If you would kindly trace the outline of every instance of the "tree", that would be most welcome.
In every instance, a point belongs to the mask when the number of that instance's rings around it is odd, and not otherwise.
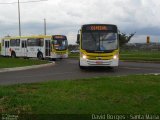
[[[119,36],[119,43],[120,47],[124,45],[130,41],[133,36],[134,36],[136,32],[134,33],[129,34],[131,35],[127,35],[124,33],[120,33]]]

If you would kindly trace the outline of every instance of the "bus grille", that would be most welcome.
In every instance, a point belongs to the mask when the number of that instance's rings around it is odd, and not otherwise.
[[[90,60],[109,60],[113,59],[113,55],[108,55],[106,56],[88,56],[86,57]]]

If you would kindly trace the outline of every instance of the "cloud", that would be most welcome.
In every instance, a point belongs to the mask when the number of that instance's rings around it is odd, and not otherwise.
[[[26,35],[33,34],[43,34],[43,19],[46,18],[47,22],[47,30],[48,34],[65,34],[69,36],[69,43],[75,43],[76,36],[77,32],[82,24],[93,23],[99,23],[116,24],[122,32],[129,33],[133,32],[137,32],[137,35],[141,35],[145,36],[146,35],[159,36],[159,32],[160,28],[159,26],[160,20],[159,13],[160,15],[159,5],[160,7],[160,0],[111,0],[113,1],[107,0],[49,0],[45,2],[31,3],[20,4],[21,10],[21,16],[22,34]],[[0,36],[4,36],[7,34],[18,35],[18,21],[17,4],[11,5],[0,5],[0,15],[1,13],[0,20]],[[11,2],[10,0],[6,0],[5,2]],[[19,0],[23,2],[27,0]],[[16,0],[11,1],[16,3]],[[1,3],[5,1],[0,0]]]

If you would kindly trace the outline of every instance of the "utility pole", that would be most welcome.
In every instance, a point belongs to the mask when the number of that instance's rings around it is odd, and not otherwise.
[[[46,35],[46,19],[44,17],[44,35]]]
[[[18,1],[18,13],[19,25],[19,36],[21,36],[21,25],[20,12],[20,5],[19,0]]]
[[[36,1],[32,0],[33,1],[20,2],[20,0],[18,0],[18,14],[19,28],[19,36],[21,36],[21,20],[20,7],[20,3],[31,3],[36,2],[47,1],[49,0],[34,0]],[[17,2],[10,2],[6,3],[0,3],[0,5],[14,4],[17,4]],[[46,29],[46,22],[45,24],[45,29]],[[46,30],[45,30],[45,34],[46,34]],[[44,20],[45,22],[47,21],[45,20]]]

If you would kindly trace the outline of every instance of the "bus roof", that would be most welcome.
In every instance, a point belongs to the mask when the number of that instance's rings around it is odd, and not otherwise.
[[[51,35],[34,35],[30,36],[7,36],[1,39],[16,39],[25,38],[23,39],[28,38],[51,38]]]

